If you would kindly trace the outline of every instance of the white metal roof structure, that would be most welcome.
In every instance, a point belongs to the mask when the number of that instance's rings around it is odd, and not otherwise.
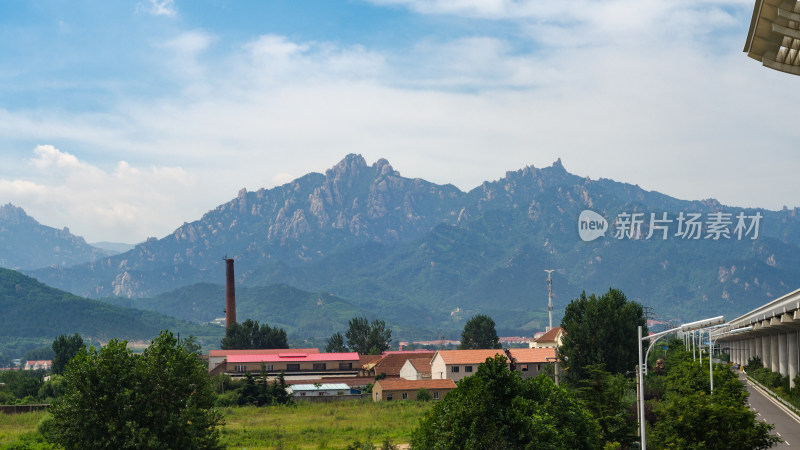
[[[756,0],[746,43],[743,51],[750,57],[759,61],[766,67],[794,75],[800,75],[800,5],[797,0]]]

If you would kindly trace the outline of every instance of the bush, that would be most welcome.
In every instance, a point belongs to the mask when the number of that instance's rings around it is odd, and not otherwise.
[[[748,374],[753,371],[764,368],[762,359],[758,356],[753,356],[755,357],[750,358],[744,368],[744,369]]]
[[[432,397],[429,391],[425,388],[419,388],[417,392],[417,396],[416,397],[417,401],[429,401],[433,398]]]

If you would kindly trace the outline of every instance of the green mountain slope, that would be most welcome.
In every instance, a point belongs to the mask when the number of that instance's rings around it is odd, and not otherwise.
[[[318,294],[300,290],[286,285],[274,285],[265,287],[236,287],[236,307],[237,320],[241,322],[249,318],[285,329],[290,336],[290,341],[307,340],[321,342],[332,334],[346,329],[348,321],[353,317],[366,314],[364,311],[340,298],[329,294]],[[198,283],[146,299],[106,298],[101,300],[118,306],[132,307],[153,311],[185,320],[197,322],[207,322],[224,317],[225,297],[225,286],[205,283]]]
[[[190,334],[209,339],[209,342],[221,338],[223,331],[221,327],[201,325],[179,320],[153,312],[130,309],[80,297],[45,285],[18,272],[0,268],[0,340],[19,338],[42,338],[51,340],[61,334],[78,333],[87,338],[99,341],[105,341],[112,338],[135,340],[154,338],[163,329],[179,332],[186,336]]]

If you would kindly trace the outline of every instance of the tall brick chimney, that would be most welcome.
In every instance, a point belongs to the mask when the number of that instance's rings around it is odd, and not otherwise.
[[[226,258],[226,310],[225,308],[226,316],[226,329],[236,322],[235,288],[234,265],[234,260],[231,258]]]

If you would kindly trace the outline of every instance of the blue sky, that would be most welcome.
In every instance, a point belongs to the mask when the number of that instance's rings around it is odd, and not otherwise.
[[[800,128],[796,122],[800,78],[766,69],[742,53],[753,5],[752,1],[559,0],[185,1],[0,1],[0,203],[14,202],[47,226],[65,227],[91,241],[139,242],[150,236],[161,237],[235,196],[239,189],[271,188],[311,171],[324,171],[349,153],[361,153],[370,163],[384,157],[405,176],[452,184],[466,190],[525,166],[547,167],[560,157],[567,170],[582,176],[612,178],[687,199],[716,198],[728,205],[777,208],[799,206]]]

